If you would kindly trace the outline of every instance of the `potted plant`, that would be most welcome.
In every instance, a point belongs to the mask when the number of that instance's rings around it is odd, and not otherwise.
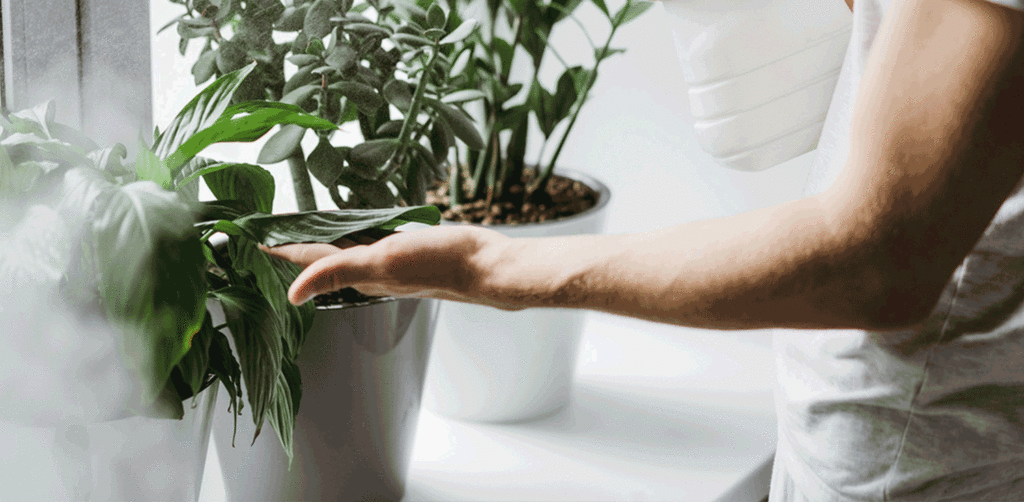
[[[25,400],[4,401],[2,432],[9,452],[30,449],[53,454],[10,457],[3,470],[15,492],[29,497],[191,500],[198,496],[218,379],[227,390],[231,420],[237,422],[244,396],[249,403],[256,436],[266,418],[277,432],[282,456],[292,457],[292,438],[302,393],[299,354],[310,325],[311,306],[291,307],[284,294],[298,270],[259,251],[255,245],[333,240],[364,231],[379,237],[408,222],[436,223],[440,215],[433,206],[273,216],[266,214],[274,194],[273,180],[259,166],[213,161],[195,156],[211,144],[225,141],[253,141],[281,123],[329,131],[336,125],[292,105],[264,102],[232,102],[236,90],[256,65],[252,64],[215,81],[192,100],[163,133],[157,132],[153,150],[141,142],[134,163],[124,163],[127,150],[122,144],[101,149],[79,132],[55,122],[52,103],[2,117],[0,143],[0,201],[3,206],[2,234],[11,240],[0,257],[0,267],[11,280],[2,296],[4,312],[46,312],[54,321],[13,318],[44,338],[83,330],[89,335],[70,342],[101,344],[104,351],[91,347],[85,362],[70,361],[69,368],[83,374],[91,367],[120,369],[74,385],[71,402],[24,405]],[[194,198],[197,178],[202,176],[224,199],[200,205]],[[224,253],[209,241],[219,230],[232,235]],[[225,319],[221,324],[207,307],[207,298],[217,299]],[[23,485],[41,472],[56,478],[57,483]],[[54,374],[51,393],[72,384]],[[108,389],[89,389],[89,385],[114,384]],[[184,418],[183,423],[152,418]]]
[[[296,1],[286,5],[273,1],[239,3],[185,0],[186,13],[174,21],[183,40],[200,39],[205,47],[192,68],[198,83],[217,75],[231,76],[238,62],[257,60],[249,75],[233,91],[238,99],[267,98],[273,107],[305,109],[333,127],[321,128],[287,123],[265,142],[258,163],[288,162],[302,218],[319,218],[311,180],[324,184],[339,209],[361,209],[363,214],[390,215],[382,230],[389,231],[395,224],[392,217],[424,202],[427,188],[445,172],[448,151],[458,138],[469,145],[483,142],[443,77],[450,72],[449,47],[471,34],[477,24],[471,20],[449,29],[447,14],[438,6],[396,2]],[[295,361],[303,369],[303,411],[295,417],[294,459],[265,443],[234,449],[224,425],[214,431],[229,499],[275,499],[401,498],[437,305],[436,300],[364,298],[350,290],[339,294],[342,305],[320,303],[303,342],[307,345]],[[273,177],[257,165],[238,170],[261,174],[233,185],[218,179],[217,163],[203,159],[190,161],[176,176],[180,189],[194,194],[193,180],[200,174],[218,199],[234,199],[245,190],[229,188],[272,182]],[[239,225],[256,233],[260,222],[273,221],[279,230],[257,235],[266,245],[282,244],[291,215],[248,219]],[[280,292],[274,310],[289,311],[284,293],[293,275],[286,281],[274,280],[273,288]],[[337,127],[360,131],[357,144],[344,144]],[[411,214],[433,223],[440,213],[434,208],[416,210]],[[244,260],[263,255],[250,248],[232,251]],[[316,131],[312,149],[302,144],[308,128]],[[222,223],[209,230],[236,230]],[[381,227],[367,237],[380,236]]]
[[[652,4],[638,0],[628,0],[618,10],[610,10],[604,0],[592,1],[611,27],[603,40],[595,42],[586,26],[574,16],[581,0],[556,0],[545,2],[451,0],[450,5],[455,13],[466,13],[483,3],[482,28],[453,48],[452,84],[462,92],[481,96],[477,119],[484,127],[485,148],[477,151],[455,148],[455,165],[448,180],[432,192],[429,202],[439,205],[446,220],[487,225],[511,237],[537,237],[601,232],[610,192],[606,186],[586,174],[557,168],[560,155],[596,81],[601,63],[624,50],[611,46],[617,30],[643,13]],[[568,402],[583,319],[581,312],[549,309],[506,312],[473,305],[445,302],[442,307],[424,395],[426,407],[446,416],[485,421],[521,421],[556,411]],[[547,41],[554,29],[567,21],[578,26],[594,54],[591,65],[569,65]],[[538,79],[543,63],[553,57],[563,68],[552,91]],[[542,143],[538,159],[526,159],[531,120],[537,124]],[[527,68],[525,78],[517,78],[517,68]]]
[[[52,102],[31,109],[0,116],[0,239],[4,240],[0,263],[6,281],[0,291],[0,306],[6,330],[5,346],[10,354],[0,375],[5,392],[0,400],[1,481],[6,495],[19,499],[161,499],[194,500],[198,495],[209,436],[209,417],[218,396],[209,374],[230,370],[227,358],[205,327],[202,253],[191,223],[191,208],[152,183],[135,182],[131,167],[121,164],[126,151],[122,145],[101,148],[80,132],[55,122]],[[162,473],[157,479],[147,479],[147,472]]]

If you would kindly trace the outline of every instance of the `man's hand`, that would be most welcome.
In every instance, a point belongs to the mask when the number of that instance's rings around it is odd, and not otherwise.
[[[399,232],[369,245],[360,245],[344,240],[331,244],[294,244],[262,249],[271,255],[294,263],[305,268],[289,289],[289,300],[296,305],[303,303],[317,295],[352,287],[364,294],[375,296],[431,297],[491,304],[479,297],[481,280],[489,268],[482,262],[507,239],[496,232],[481,228],[466,226],[443,226],[407,232]]]

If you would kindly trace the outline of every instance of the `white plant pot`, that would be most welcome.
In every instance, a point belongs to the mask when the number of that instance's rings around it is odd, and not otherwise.
[[[508,422],[529,420],[553,413],[564,407],[570,398],[579,344],[583,332],[584,310],[540,308],[511,312],[477,305],[444,301],[440,310],[437,332],[430,356],[424,392],[424,407],[439,415],[466,420],[489,422]],[[510,237],[543,237],[600,233],[603,229],[611,192],[604,184],[583,173],[561,169],[557,174],[581,181],[599,193],[597,206],[582,214],[550,222],[520,225],[494,225],[488,227]]]
[[[255,430],[250,414],[239,416],[237,442],[232,446],[232,416],[219,413],[213,436],[221,464],[228,501],[400,500],[402,496],[414,441],[427,358],[433,336],[439,302],[435,300],[385,298],[362,305],[318,309],[298,360],[303,388],[293,439],[294,458],[290,469],[278,438],[268,421],[254,444],[250,446]]]
[[[29,427],[0,423],[0,501],[196,501],[199,495],[219,387],[219,381],[201,393],[195,401],[185,401],[185,414],[182,420],[133,417],[91,424],[56,427]]]

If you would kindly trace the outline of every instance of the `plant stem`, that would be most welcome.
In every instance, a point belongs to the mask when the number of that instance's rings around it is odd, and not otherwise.
[[[576,122],[582,109],[582,105],[596,81],[598,65],[606,58],[613,36],[614,37],[617,27],[613,26],[606,41],[597,58],[591,74],[588,79],[579,99],[581,100],[579,105],[575,107],[573,114],[568,125],[562,135],[555,151],[548,165],[543,171],[537,179],[532,192],[544,187],[550,179],[556,164],[568,137]]]
[[[293,182],[293,186],[299,211],[315,211],[317,208],[311,180],[301,148],[297,148],[287,159]]]

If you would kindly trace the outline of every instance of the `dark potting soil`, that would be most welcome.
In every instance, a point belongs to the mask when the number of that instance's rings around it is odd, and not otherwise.
[[[507,196],[494,202],[489,206],[482,200],[451,206],[447,182],[443,182],[427,193],[426,203],[439,207],[445,220],[456,222],[489,225],[512,225],[550,221],[579,214],[595,206],[599,195],[594,189],[579,181],[557,175],[553,175],[544,193],[535,195],[528,201],[523,200],[525,191],[533,176],[533,172],[528,170],[520,184],[514,185],[507,190]]]

